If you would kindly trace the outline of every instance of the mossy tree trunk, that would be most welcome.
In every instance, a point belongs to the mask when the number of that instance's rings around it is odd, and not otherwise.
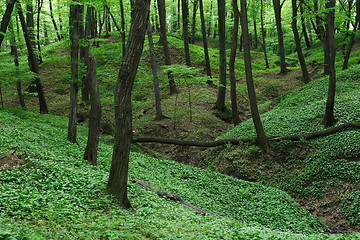
[[[150,0],[136,0],[134,3],[133,10],[131,16],[131,25],[128,39],[127,52],[124,59],[121,64],[116,87],[115,102],[115,140],[109,178],[107,185],[107,191],[115,196],[119,200],[121,205],[125,208],[131,208],[131,205],[127,195],[128,167],[129,163],[130,148],[132,133],[132,121],[131,94],[135,77],[142,53],[145,36],[149,19]]]
[[[260,147],[265,151],[269,151],[269,142],[264,130],[263,127],[260,116],[257,103],[255,90],[253,80],[252,71],[252,67],[250,51],[250,46],[248,24],[247,9],[247,5],[246,0],[241,0],[241,23],[243,36],[244,58],[245,66],[246,80],[249,98],[250,103],[251,113],[257,136],[256,140]]]

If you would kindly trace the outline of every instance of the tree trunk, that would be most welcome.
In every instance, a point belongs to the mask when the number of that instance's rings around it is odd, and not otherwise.
[[[33,50],[33,46],[30,38],[25,19],[19,0],[16,0],[17,4],[17,8],[19,19],[20,20],[28,52],[28,59],[30,68],[30,72],[31,71],[37,75],[34,77],[34,81],[36,85],[36,88],[38,95],[40,109],[40,113],[43,114],[47,114],[48,110],[44,93],[40,77],[39,76],[39,68],[37,59],[35,54]]]
[[[163,115],[161,105],[160,89],[159,87],[158,68],[158,64],[156,58],[152,34],[152,28],[150,24],[149,24],[147,33],[148,35],[149,50],[150,54],[151,63],[151,67],[153,75],[154,91],[155,101],[155,105],[156,113],[155,120],[161,120],[167,118]]]
[[[193,44],[194,44],[196,31],[196,16],[198,5],[199,0],[194,0],[193,3],[193,11],[192,22],[190,43]]]
[[[29,34],[29,37],[31,41],[32,47],[37,59],[38,63],[38,64],[42,63],[41,55],[37,48],[35,40],[35,33],[34,35],[35,28],[34,13],[33,9],[33,5],[32,0],[26,0],[26,23]]]
[[[312,48],[311,47],[311,44],[308,34],[307,35],[306,22],[304,16],[303,17],[304,12],[303,7],[301,2],[300,0],[300,5],[301,21],[302,31],[304,38],[307,48],[308,49]]]
[[[190,67],[192,66],[191,61],[189,46],[189,40],[190,42],[188,27],[188,18],[189,14],[188,7],[188,0],[182,0],[182,15],[183,29],[182,33],[183,37],[184,47],[185,57],[186,65]]]
[[[89,104],[90,100],[90,87],[91,89],[90,83],[89,74],[87,74],[89,71],[89,55],[90,49],[89,51],[90,45],[89,38],[91,38],[92,19],[91,17],[94,10],[94,7],[90,6],[87,7],[85,26],[84,25],[84,16],[82,15],[84,11],[82,6],[81,5],[81,10],[82,14],[80,14],[79,31],[79,37],[82,44],[80,47],[80,58],[84,68],[82,72],[84,73],[82,77],[81,84],[82,82],[81,91],[81,99],[83,103],[88,104]]]
[[[124,9],[123,0],[120,0],[120,6],[121,22],[121,31],[122,47],[122,57],[123,59],[126,52],[126,41],[125,24],[126,24],[125,20],[125,16]]]
[[[230,58],[229,65],[229,71],[230,85],[231,95],[232,117],[234,126],[238,125],[240,123],[240,119],[238,113],[237,99],[236,86],[235,65],[236,54],[238,37],[239,21],[239,11],[238,7],[237,0],[232,0],[232,5],[234,17],[234,25],[232,35],[232,41]]]
[[[329,54],[328,65],[329,80],[328,93],[324,118],[323,119],[323,123],[326,127],[330,127],[334,125],[336,121],[335,122],[334,111],[335,98],[336,84],[335,59],[335,50],[334,27],[335,9],[336,0],[327,0],[326,7],[328,11],[326,15],[326,40],[327,50]]]
[[[351,55],[352,48],[355,43],[355,39],[356,33],[358,30],[360,26],[359,27],[360,13],[360,0],[356,0],[356,11],[355,22],[353,27],[353,31],[350,34],[350,38],[349,43],[346,47],[345,45],[345,51],[343,64],[342,69],[344,70],[348,68],[348,62],[350,58],[350,53]]]
[[[294,34],[294,38],[296,46],[296,49],[298,57],[300,63],[303,76],[303,80],[305,84],[309,83],[311,80],[311,78],[308,72],[307,68],[303,54],[301,45],[300,38],[297,26],[297,11],[298,9],[297,2],[296,0],[292,0],[292,22],[291,22],[293,34]]]
[[[269,68],[269,63],[267,55],[266,42],[266,33],[264,25],[264,9],[263,0],[261,0],[261,4],[260,8],[261,8],[260,12],[261,22],[262,40],[263,49],[265,64],[266,68]]]
[[[84,159],[89,161],[90,165],[97,165],[97,156],[99,139],[100,131],[101,109],[101,105],[99,91],[96,74],[96,61],[94,56],[90,56],[87,61],[89,65],[88,72],[88,77],[90,84],[90,99],[91,107],[89,119],[89,125],[87,145],[85,149],[84,155]]]
[[[283,34],[281,16],[281,12],[282,4],[280,4],[280,0],[273,0],[273,4],[275,15],[277,31],[278,41],[278,52],[280,59],[280,74],[285,74],[289,72],[289,71],[286,67],[285,51],[284,46]]]
[[[4,34],[0,34],[0,47],[1,45],[3,40],[5,36],[6,30],[7,32],[7,27],[11,18],[11,15],[13,11],[14,5],[16,1],[17,0],[10,0],[6,5],[6,9],[2,19],[1,24],[0,32]]]
[[[69,24],[70,28],[71,56],[71,73],[70,96],[70,108],[68,129],[68,133],[67,140],[75,144],[77,140],[77,115],[78,93],[78,84],[79,52],[79,42],[78,44],[79,36],[80,8],[78,4],[76,4],[78,0],[73,0],[73,2],[70,6],[70,20]]]
[[[131,95],[133,84],[142,53],[145,35],[149,19],[150,0],[136,0],[134,6],[131,17],[131,24],[127,49],[127,53],[120,67],[116,89],[115,100],[115,127],[116,129],[114,147],[112,161],[109,178],[107,185],[107,191],[115,196],[119,200],[121,205],[125,208],[132,208],[127,196],[127,189],[128,171],[130,148],[132,133],[132,126],[131,122],[132,118]]]
[[[14,58],[14,62],[16,70],[16,74],[18,78],[18,79],[16,83],[17,90],[19,101],[20,106],[24,109],[26,109],[25,101],[24,100],[24,96],[22,92],[22,86],[21,81],[19,77],[19,57],[15,34],[12,21],[11,23],[10,21],[9,28],[10,30],[12,35],[10,40],[11,44],[11,51],[13,54]]]
[[[158,9],[160,24],[160,41],[163,47],[163,49],[165,60],[165,65],[172,65],[171,61],[169,48],[167,38],[166,20],[166,16],[165,1],[163,0],[157,0],[158,5]],[[171,72],[168,72],[168,76],[170,89],[170,94],[174,94],[179,92],[178,91],[175,83],[174,78]]]
[[[203,4],[203,0],[199,0],[200,13],[201,25],[202,33],[203,47],[204,51],[205,65],[207,76],[210,76],[208,77],[212,78],[211,67],[210,62],[208,49],[208,45],[206,33],[206,27],[204,13]]]
[[[243,39],[245,70],[246,80],[249,98],[250,103],[251,113],[257,136],[256,140],[260,147],[266,152],[269,150],[269,142],[264,130],[263,127],[258,109],[255,90],[253,80],[252,71],[252,67],[250,51],[249,33],[248,26],[247,10],[246,6],[246,0],[241,0],[241,20],[243,35]]]
[[[62,38],[60,33],[59,32],[56,22],[54,17],[52,4],[52,0],[49,0],[49,7],[51,20],[53,24],[55,32],[56,32],[56,34],[58,41],[61,41]]]
[[[257,50],[258,48],[258,39],[257,26],[256,19],[253,20],[254,34],[254,49]]]
[[[215,106],[215,110],[216,108],[219,112],[224,113],[228,112],[228,111],[225,104],[226,86],[226,43],[225,22],[225,17],[226,13],[225,6],[225,0],[217,0],[218,4],[218,15],[219,37],[219,45],[220,61],[219,66],[220,64],[219,77],[219,84],[217,100]]]
[[[39,58],[39,63],[43,63],[41,50],[40,37],[40,15],[43,4],[43,0],[37,0],[37,36],[36,42],[37,40],[37,46]]]

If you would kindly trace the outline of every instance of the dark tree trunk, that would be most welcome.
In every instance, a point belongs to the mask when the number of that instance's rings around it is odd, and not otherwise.
[[[208,77],[212,78],[211,67],[210,62],[208,49],[208,45],[206,33],[206,27],[204,13],[203,4],[203,0],[199,0],[200,13],[201,25],[202,33],[203,47],[204,51],[205,65],[207,76],[210,76]],[[210,80],[209,82],[211,82]]]
[[[70,20],[69,24],[70,28],[71,56],[71,73],[70,96],[70,108],[68,129],[68,133],[67,140],[75,144],[77,140],[77,115],[78,93],[78,79],[79,57],[79,42],[78,44],[79,37],[80,7],[77,3],[77,0],[73,0],[73,4],[70,5]]]
[[[198,5],[199,0],[194,0],[193,3],[193,11],[192,22],[190,43],[193,44],[194,44],[196,31],[196,16]]]
[[[311,80],[311,78],[308,72],[301,46],[300,38],[297,26],[297,10],[298,12],[297,0],[292,0],[292,21],[291,23],[294,36],[295,43],[296,45],[296,49],[298,57],[300,63],[303,76],[303,80],[305,84],[309,83]]]
[[[44,93],[42,84],[39,75],[39,68],[37,59],[35,54],[33,50],[33,46],[30,38],[25,19],[20,3],[18,0],[16,0],[17,4],[17,8],[19,19],[21,23],[22,29],[24,33],[24,37],[26,44],[28,52],[28,59],[30,68],[30,72],[31,71],[36,74],[34,81],[36,85],[36,88],[38,95],[40,109],[40,113],[43,114],[47,114],[48,110]]]
[[[99,139],[100,131],[101,109],[101,105],[99,91],[97,82],[96,71],[96,61],[94,56],[90,56],[87,61],[89,65],[88,72],[88,77],[90,85],[90,101],[91,107],[89,119],[89,125],[87,145],[85,149],[84,155],[84,159],[89,161],[90,165],[97,165],[97,156]]]
[[[42,61],[40,53],[37,48],[35,40],[35,33],[34,35],[35,28],[34,13],[33,9],[33,5],[32,0],[26,0],[26,23],[33,50],[37,58],[38,64],[42,63]]]
[[[22,92],[22,85],[21,81],[19,77],[19,57],[15,34],[12,21],[11,23],[10,21],[9,28],[10,30],[12,35],[10,40],[11,44],[11,51],[13,54],[14,58],[14,62],[16,70],[16,74],[18,79],[16,83],[17,90],[19,101],[20,106],[24,109],[26,109],[25,101],[24,100],[24,96]]]
[[[266,68],[269,68],[269,63],[267,55],[266,42],[266,32],[264,26],[264,9],[263,0],[261,0],[260,12],[261,22],[262,41],[262,45],[264,56],[265,64]]]
[[[6,33],[8,25],[10,21],[12,12],[13,12],[15,1],[16,0],[10,0],[6,5],[6,9],[2,19],[1,21],[1,25],[0,32],[4,34],[2,34],[0,34],[0,47],[1,45],[3,40],[5,36],[6,35],[3,35]]]
[[[171,62],[170,53],[168,44],[167,39],[166,18],[165,0],[157,0],[158,5],[158,9],[160,24],[160,41],[163,47],[163,49],[165,60],[165,65],[172,65]],[[179,92],[178,91],[175,83],[174,78],[171,72],[168,72],[168,76],[170,89],[170,94],[174,94]]]
[[[148,29],[148,33],[147,31],[148,37],[149,48],[151,63],[151,67],[153,75],[154,91],[155,101],[155,105],[156,113],[155,120],[161,120],[167,118],[163,115],[161,105],[160,89],[159,87],[158,68],[158,64],[156,58],[152,34],[152,28],[149,23]]]
[[[248,91],[249,99],[250,103],[251,113],[257,136],[256,140],[260,147],[266,152],[269,150],[269,142],[264,130],[263,127],[258,109],[255,90],[253,80],[252,71],[252,67],[250,51],[249,33],[248,26],[247,10],[246,6],[246,0],[241,0],[241,22],[243,34],[244,52],[245,71],[247,87]]]
[[[109,7],[107,7],[108,9],[109,18],[110,16],[117,31],[119,31],[121,34],[121,29],[117,23],[116,20]],[[109,29],[111,29],[110,26]],[[110,25],[110,20],[109,23]]]
[[[308,34],[307,35],[306,22],[304,16],[303,17],[304,12],[303,7],[301,2],[300,0],[300,5],[301,21],[302,31],[304,38],[307,48],[308,49],[312,48],[311,47],[311,44]]]
[[[325,114],[323,119],[323,123],[326,127],[330,127],[334,125],[336,121],[335,122],[334,111],[335,97],[336,83],[335,60],[335,50],[334,27],[335,9],[336,0],[327,0],[326,5],[327,10],[326,19],[326,43],[329,55],[328,64],[329,82],[328,91],[328,95],[326,105]]]
[[[188,7],[188,0],[182,0],[182,15],[183,29],[182,33],[183,37],[184,47],[185,57],[186,65],[190,67],[192,66],[191,61],[189,45],[190,37],[189,39],[188,22],[189,21],[188,18],[189,14]]]
[[[120,0],[120,6],[121,22],[121,31],[122,47],[122,57],[123,59],[126,52],[126,41],[125,24],[126,24],[125,20],[125,16],[124,9],[123,0]]]
[[[79,25],[79,37],[82,44],[80,47],[80,57],[81,61],[83,64],[83,74],[81,82],[82,83],[81,90],[81,98],[83,103],[88,104],[89,104],[90,100],[90,87],[91,89],[90,83],[89,74],[87,74],[89,71],[89,52],[90,45],[89,38],[91,38],[92,19],[91,17],[94,10],[94,7],[90,6],[87,7],[86,19],[85,24],[85,28],[84,25],[83,6],[81,6],[81,9]]]
[[[253,25],[254,29],[254,48],[255,50],[258,49],[258,39],[257,26],[256,19],[254,19],[253,23],[254,27]]]
[[[210,17],[207,33],[207,37],[210,38],[211,34],[212,21],[213,17],[213,0],[211,0],[210,5],[211,3],[210,8]]]
[[[36,38],[37,43],[39,63],[43,63],[41,50],[40,37],[40,15],[43,4],[43,0],[38,0],[37,3],[37,36],[37,40]]]
[[[352,48],[355,43],[355,39],[356,33],[358,30],[360,26],[359,27],[360,13],[360,0],[356,0],[356,11],[355,22],[353,27],[353,31],[350,34],[349,44],[346,46],[345,47],[345,51],[343,64],[342,69],[344,70],[348,68],[348,62],[350,58],[350,53],[351,55]]]
[[[328,62],[329,58],[329,54],[327,45],[326,40],[326,35],[325,30],[323,26],[323,21],[320,16],[321,14],[319,11],[318,0],[314,0],[314,11],[317,15],[316,16],[316,25],[314,28],[318,37],[322,42],[323,47],[324,51],[324,64],[323,62],[324,68],[324,75],[329,75],[328,68],[329,63]]]
[[[283,34],[281,16],[281,12],[282,4],[280,4],[280,0],[273,0],[273,4],[275,15],[277,31],[278,41],[278,52],[280,59],[280,74],[285,74],[290,71],[286,68],[286,66],[285,52],[284,45]]]
[[[130,148],[132,133],[131,118],[132,120],[131,95],[133,84],[142,53],[143,46],[149,18],[150,0],[136,0],[133,9],[131,19],[131,24],[127,49],[127,53],[121,65],[119,72],[115,97],[115,127],[116,129],[114,147],[112,161],[109,178],[107,185],[107,191],[115,196],[119,200],[121,205],[125,208],[131,208],[131,205],[127,195],[127,189],[128,171]]]
[[[49,0],[49,7],[51,20],[53,24],[55,32],[56,32],[56,34],[58,41],[61,41],[62,37],[60,33],[59,32],[56,22],[54,17],[52,4],[52,0]]]
[[[218,4],[218,15],[219,37],[219,43],[220,61],[219,66],[220,64],[219,79],[219,84],[217,100],[215,105],[215,109],[216,109],[220,112],[224,113],[228,111],[225,104],[226,86],[226,43],[225,22],[225,16],[226,12],[225,7],[225,0],[217,0]]]
[[[239,21],[239,11],[238,7],[237,0],[232,0],[232,5],[234,17],[234,25],[232,35],[232,41],[230,58],[229,65],[229,73],[230,83],[231,97],[232,115],[233,123],[235,126],[239,124],[240,123],[240,119],[238,113],[237,99],[236,86],[235,65],[236,54],[238,37]]]

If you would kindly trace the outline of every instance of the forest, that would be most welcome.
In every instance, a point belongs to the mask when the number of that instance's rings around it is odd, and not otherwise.
[[[0,0],[0,239],[245,239],[360,239],[360,0],[89,0]]]

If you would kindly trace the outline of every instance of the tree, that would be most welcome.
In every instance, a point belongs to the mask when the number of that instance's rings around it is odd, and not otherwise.
[[[132,133],[132,125],[131,121],[132,117],[131,98],[131,94],[135,77],[142,53],[143,46],[148,23],[150,3],[150,0],[136,0],[134,3],[133,10],[131,16],[131,25],[128,39],[127,52],[121,64],[118,76],[115,98],[115,130],[116,128],[114,147],[109,179],[107,185],[107,191],[116,197],[124,208],[131,208],[131,205],[127,195],[127,189],[128,169],[130,148]]]
[[[330,127],[334,125],[336,121],[335,122],[334,111],[335,97],[336,83],[335,60],[335,50],[334,27],[335,9],[336,0],[327,0],[326,5],[327,12],[326,17],[326,43],[327,51],[329,55],[328,64],[329,81],[328,90],[328,94],[326,104],[325,114],[323,119],[323,123],[326,127]]]
[[[76,143],[77,136],[77,115],[78,93],[78,80],[79,74],[78,76],[79,60],[79,34],[80,6],[77,0],[73,0],[70,6],[70,35],[71,49],[70,47],[71,55],[71,72],[70,95],[70,108],[68,130],[68,134],[67,138],[71,143]]]
[[[48,113],[48,109],[42,84],[41,80],[39,76],[39,68],[37,59],[33,49],[33,45],[31,40],[29,36],[29,31],[28,31],[25,19],[20,2],[16,0],[17,6],[17,10],[19,18],[22,28],[24,34],[24,38],[26,43],[28,54],[28,60],[30,68],[30,72],[31,71],[37,75],[34,77],[34,81],[36,86],[36,90],[38,94],[39,103],[40,109],[40,113],[42,114],[46,114]]]
[[[60,33],[56,22],[55,19],[53,12],[52,0],[49,0],[49,8],[51,20],[53,24],[54,28],[57,38],[58,41],[61,41],[62,37]]]
[[[165,60],[165,65],[171,65],[171,61],[169,48],[167,38],[166,20],[166,16],[165,1],[163,0],[157,0],[158,5],[158,9],[160,24],[160,41],[163,47],[163,49]],[[171,73],[169,71],[168,75],[170,90],[170,94],[174,94],[179,92],[178,91],[175,83],[174,78]]]
[[[200,15],[201,23],[201,27],[203,44],[205,63],[206,74],[211,78],[212,78],[211,68],[209,54],[208,49],[208,45],[206,32],[206,28],[204,12],[203,5],[203,0],[199,0]]]
[[[220,61],[219,65],[220,67],[219,80],[219,84],[217,100],[215,105],[215,109],[222,113],[227,113],[228,111],[225,104],[226,86],[226,42],[225,17],[226,13],[225,6],[225,0],[217,0],[218,6],[218,19],[219,41],[219,45]]]
[[[234,25],[232,35],[232,41],[230,58],[229,65],[229,74],[230,82],[231,96],[232,116],[233,122],[235,126],[239,124],[240,123],[240,119],[238,113],[237,99],[236,88],[235,66],[235,64],[236,55],[238,36],[239,22],[239,15],[240,15],[238,7],[237,0],[232,0],[232,5],[234,17]]]
[[[269,68],[269,63],[267,55],[266,42],[266,33],[264,25],[264,5],[263,0],[261,0],[260,7],[260,17],[261,23],[262,41],[262,46],[264,55],[265,65],[266,68]]]
[[[182,2],[182,12],[183,28],[183,32],[182,30],[183,36],[184,48],[186,65],[190,67],[192,66],[191,61],[189,45],[190,40],[188,28],[188,18],[189,14],[188,7],[188,0],[181,0]]]
[[[190,43],[193,44],[194,44],[195,39],[196,27],[196,18],[198,6],[198,2],[201,0],[194,0],[193,3],[193,10],[192,21],[191,32]]]
[[[303,80],[305,84],[310,82],[311,80],[311,78],[308,72],[301,46],[300,38],[297,26],[297,15],[298,7],[297,2],[296,0],[292,0],[292,22],[291,22],[293,34],[294,34],[294,38],[296,46],[296,49],[298,57],[300,63],[303,76]]]
[[[1,22],[0,33],[0,45],[1,45],[6,33],[8,25],[10,21],[13,10],[16,0],[10,0],[6,5],[6,9]]]
[[[256,132],[257,136],[256,140],[259,145],[264,151],[268,151],[269,147],[269,143],[263,127],[258,109],[255,90],[253,80],[252,71],[252,67],[250,51],[250,44],[249,37],[248,22],[247,15],[246,0],[241,0],[241,23],[243,34],[243,40],[245,69],[246,81],[247,86],[251,112],[252,117]]]
[[[273,6],[275,14],[276,25],[277,29],[278,43],[278,52],[280,59],[280,74],[285,74],[290,71],[286,68],[285,50],[284,47],[283,33],[281,15],[281,10],[285,0],[281,3],[280,4],[280,0],[273,0]]]

